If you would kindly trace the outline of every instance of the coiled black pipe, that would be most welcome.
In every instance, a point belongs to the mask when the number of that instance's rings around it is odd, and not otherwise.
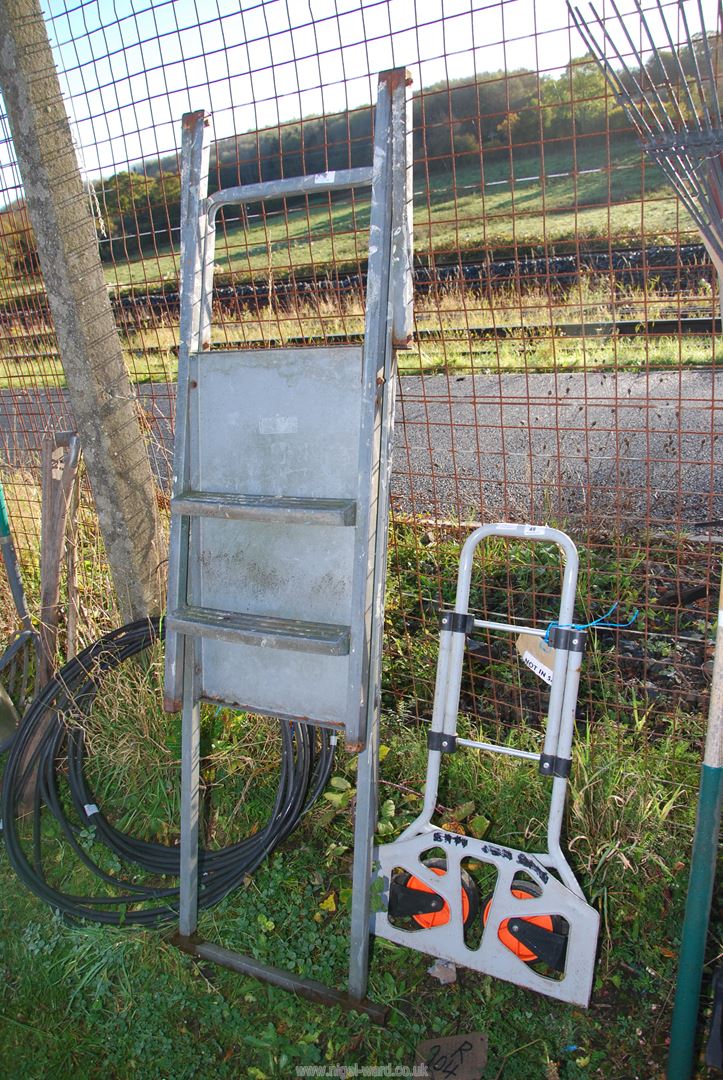
[[[141,885],[131,879],[139,868],[162,880],[179,876],[180,848],[135,838],[115,828],[95,806],[96,801],[84,774],[85,747],[84,720],[89,714],[105,675],[162,639],[162,623],[157,619],[138,621],[111,632],[89,646],[57,672],[28,708],[14,740],[3,776],[2,807],[3,833],[10,863],[27,888],[67,917],[114,925],[153,925],[178,917],[178,885],[165,880]],[[280,720],[281,766],[275,801],[266,825],[253,835],[223,849],[199,852],[199,907],[213,906],[235,888],[296,828],[301,817],[325,788],[333,762],[333,745],[328,732]],[[81,896],[63,893],[48,880],[43,858],[43,808],[52,815],[75,856],[105,884],[99,895]],[[96,839],[116,854],[124,869],[115,875],[97,864],[82,844],[79,831],[93,825]],[[20,836],[20,820],[28,820],[22,796],[35,775],[30,853]],[[73,814],[59,782],[61,774],[67,782]]]

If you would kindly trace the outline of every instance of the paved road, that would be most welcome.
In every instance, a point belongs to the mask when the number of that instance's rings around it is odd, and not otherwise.
[[[686,523],[723,515],[723,372],[688,371],[641,373],[593,373],[406,377],[401,381],[398,400],[393,489],[399,507],[425,515],[542,520],[570,512],[637,523]],[[0,391],[0,441],[7,461],[16,466],[28,461],[37,449],[39,433],[49,426],[71,426],[72,420],[64,392],[59,390]],[[139,386],[155,470],[165,485],[170,477],[172,385],[156,384]]]
[[[443,513],[451,508],[475,517],[541,520],[570,512],[628,520],[689,522],[723,515],[723,370],[643,373],[586,373],[414,378],[402,380],[398,413],[400,420],[396,454],[396,490],[417,503]]]

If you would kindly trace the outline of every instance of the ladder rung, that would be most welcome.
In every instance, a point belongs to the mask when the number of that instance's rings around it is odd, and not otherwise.
[[[341,526],[354,526],[356,521],[356,501],[347,499],[303,498],[299,497],[255,495],[199,491],[190,491],[172,499],[171,512],[178,514],[266,523],[307,524]]]
[[[535,752],[526,751],[507,746],[497,744],[493,744],[457,737],[456,744],[491,752],[535,761],[540,761],[540,754]]]
[[[350,629],[346,626],[240,613],[188,605],[170,613],[167,618],[167,628],[178,633],[274,648],[332,655],[347,655],[349,651]]]

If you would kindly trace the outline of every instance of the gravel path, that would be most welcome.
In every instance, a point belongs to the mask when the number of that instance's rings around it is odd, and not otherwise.
[[[498,517],[535,520],[571,513],[653,525],[682,524],[723,515],[723,372],[687,370],[645,373],[591,373],[405,377],[400,383],[395,441],[393,492],[398,507],[425,516]],[[0,392],[0,437],[6,461],[12,466],[27,464],[37,450],[40,434],[46,427],[71,427],[70,410],[63,390],[4,390]],[[149,443],[156,473],[165,485],[170,478],[171,427],[174,387],[168,384],[144,384],[137,389],[148,423]]]

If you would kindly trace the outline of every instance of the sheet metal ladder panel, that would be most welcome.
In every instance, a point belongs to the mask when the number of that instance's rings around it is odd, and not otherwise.
[[[259,628],[264,641],[236,642],[216,619],[217,637],[201,637],[200,696],[218,700],[254,711],[342,726],[347,718],[349,697],[361,698],[361,672],[351,627],[354,556],[365,556],[355,521],[359,487],[371,486],[369,463],[359,462],[359,432],[362,403],[362,349],[355,347],[207,353],[191,357],[189,372],[192,386],[189,415],[193,489],[207,493],[199,524],[194,561],[198,562],[196,581],[192,572],[188,600],[213,611],[231,610],[282,621],[322,624],[328,632],[276,638],[265,624]],[[247,493],[241,506],[235,492]],[[232,496],[224,508],[223,495]]]
[[[407,75],[402,69],[380,75],[372,166],[225,189],[207,198],[208,122],[203,113],[189,114],[183,122],[181,323],[166,643],[165,708],[190,710],[203,699],[342,729],[349,749],[360,750],[368,739],[369,701],[375,697],[379,676],[375,645],[384,612],[380,565],[385,560],[388,486],[395,375],[394,349],[406,346],[411,330],[411,187],[407,169],[398,167],[409,138]],[[372,189],[365,337],[363,347],[210,351],[210,338],[216,214],[224,206],[365,187]]]

